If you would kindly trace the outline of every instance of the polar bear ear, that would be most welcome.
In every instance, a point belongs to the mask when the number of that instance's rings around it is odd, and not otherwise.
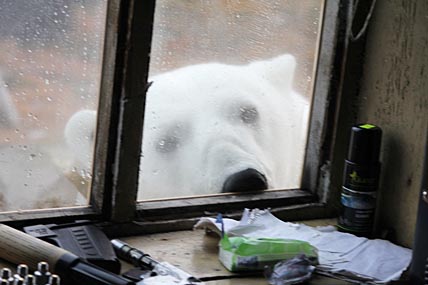
[[[260,61],[252,63],[249,66],[256,74],[266,80],[270,83],[276,88],[281,91],[288,90],[292,89],[292,86],[294,78],[294,73],[296,65],[295,57],[289,54],[285,54],[266,61]]]
[[[66,125],[64,133],[65,139],[67,146],[81,163],[83,164],[85,168],[89,168],[92,162],[89,160],[92,156],[92,149],[95,138],[96,120],[97,118],[96,111],[92,110],[81,110],[74,114],[69,120]]]

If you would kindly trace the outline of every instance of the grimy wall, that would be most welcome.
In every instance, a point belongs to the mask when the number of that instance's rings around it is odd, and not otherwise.
[[[412,247],[414,235],[418,201],[420,192],[424,150],[428,129],[428,0],[378,0],[370,24],[367,37],[365,60],[360,90],[356,100],[358,122],[369,122],[381,126],[383,130],[382,175],[379,192],[378,223],[379,229],[390,228],[395,230],[396,241],[405,246]]]

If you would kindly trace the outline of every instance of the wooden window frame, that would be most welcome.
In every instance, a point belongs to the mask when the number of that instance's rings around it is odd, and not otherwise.
[[[136,203],[143,120],[144,116],[145,94],[149,86],[147,82],[155,4],[156,0],[109,0],[108,5],[101,85],[94,159],[90,206],[0,213],[0,220],[6,223],[20,225],[51,222],[68,222],[79,219],[88,219],[102,222],[114,232],[123,232],[123,227],[127,228],[127,234],[148,233],[191,228],[200,216],[214,214],[221,211],[227,216],[236,218],[240,216],[244,208],[268,208],[279,217],[291,220],[322,218],[334,215],[334,206],[332,201],[331,172],[330,167],[332,154],[336,140],[338,105],[347,53],[349,16],[352,7],[347,0],[325,0],[323,23],[320,32],[319,52],[315,77],[314,92],[309,133],[302,184],[302,189],[269,191],[257,194],[252,193],[216,195],[186,199],[174,199]]]

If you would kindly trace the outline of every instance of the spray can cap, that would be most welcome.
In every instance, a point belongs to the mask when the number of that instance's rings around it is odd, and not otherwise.
[[[352,127],[351,131],[350,142],[348,152],[347,160],[351,162],[361,164],[365,164],[378,163],[379,161],[381,141],[382,131],[379,127],[371,124],[359,124]]]

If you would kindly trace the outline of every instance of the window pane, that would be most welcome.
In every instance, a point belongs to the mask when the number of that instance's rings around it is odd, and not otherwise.
[[[66,139],[65,134],[66,124],[75,113],[82,109],[97,109],[101,67],[102,47],[105,27],[106,1],[80,0],[46,1],[26,0],[2,0],[0,7],[0,189],[0,211],[87,205],[91,174],[91,154],[82,155],[85,142],[88,149],[94,148],[89,139],[84,142],[85,131],[95,129],[95,120],[88,121],[73,129]]]
[[[300,187],[306,143],[314,73],[324,0],[296,1],[250,1],[228,0],[212,1],[206,0],[183,1],[159,0],[156,8],[150,70],[150,79],[153,83],[149,89],[147,97],[139,189],[139,199],[175,197],[264,189],[284,189]]]

